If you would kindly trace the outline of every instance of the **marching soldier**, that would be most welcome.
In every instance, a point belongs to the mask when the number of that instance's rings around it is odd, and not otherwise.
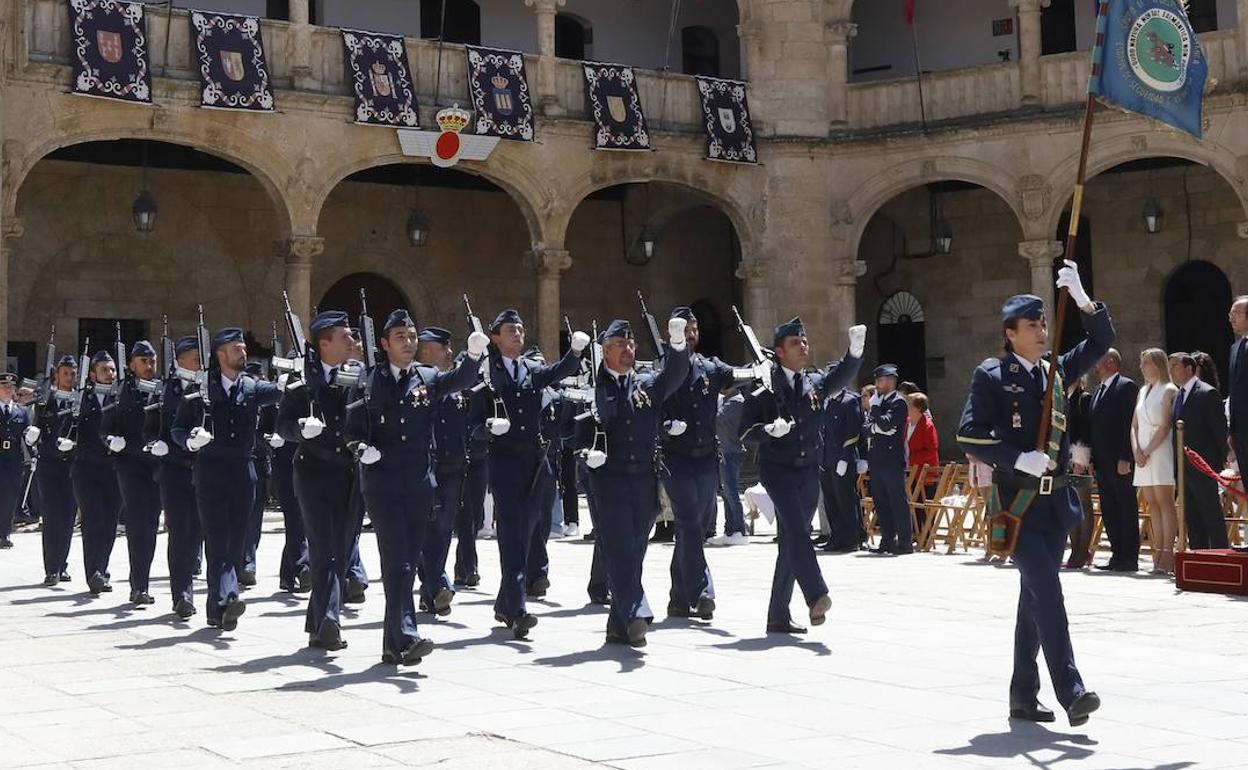
[[[832,535],[822,550],[839,553],[857,552],[861,544],[862,512],[857,490],[857,480],[860,473],[866,470],[867,464],[861,453],[861,435],[864,419],[861,397],[851,387],[845,387],[828,398],[824,406],[823,451],[821,485]]]
[[[18,378],[13,372],[0,373],[0,548],[7,549],[13,546],[10,538],[13,528],[13,516],[23,494],[24,445],[26,438],[26,431],[30,424],[30,415],[26,408],[14,400]]]
[[[152,381],[156,374],[156,351],[149,341],[141,340],[133,345],[129,355],[128,373],[122,382],[111,409],[104,410],[99,431],[113,458],[113,464],[121,494],[130,569],[130,602],[137,605],[147,605],[155,603],[148,590],[151,565],[154,557],[161,507],[159,489],[156,479],[158,460],[148,449],[145,439],[152,430],[150,422],[159,417],[145,408],[152,402],[151,395],[138,389],[138,380]]]
[[[239,585],[245,588],[255,586],[257,581],[257,554],[263,527],[263,513],[268,500],[269,479],[272,473],[272,451],[270,445],[263,437],[272,433],[276,422],[276,402],[261,407],[258,411],[257,420],[258,439],[254,442],[253,459],[256,475],[256,491],[248,520],[242,560],[236,568]],[[264,381],[263,368],[259,362],[252,361],[247,363],[244,370],[247,375],[259,381]]]
[[[661,371],[642,374],[634,371],[636,343],[629,322],[615,319],[600,336],[604,359],[596,378],[594,418],[605,435],[605,449],[591,448],[587,454],[591,485],[597,498],[595,530],[607,571],[612,601],[607,624],[607,643],[644,647],[651,616],[642,585],[642,566],[657,507],[659,464],[658,437],[664,406],[684,381],[690,369],[690,358],[686,353],[685,318],[673,317],[668,324],[670,353],[663,358]]]
[[[440,371],[432,367],[414,365],[418,339],[415,324],[406,310],[394,310],[385,323],[381,343],[388,363],[374,367],[363,390],[363,405],[348,414],[346,425],[347,441],[361,465],[361,485],[374,527],[381,559],[385,601],[382,661],[390,664],[417,665],[433,648],[432,642],[417,635],[413,589],[425,535],[434,506],[434,480],[429,458],[440,401],[473,385],[478,376],[480,361],[489,343],[484,334],[474,332],[467,341],[467,356],[454,371]],[[435,581],[435,575],[426,572],[425,581]]]
[[[27,430],[26,439],[28,444],[37,445],[39,461],[34,478],[41,498],[43,556],[45,572],[44,586],[50,586],[69,581],[68,562],[78,505],[74,497],[70,473],[73,457],[73,450],[61,452],[57,444],[68,436],[72,423],[70,411],[56,393],[72,394],[77,387],[78,365],[73,355],[64,355],[57,361],[51,391],[34,407],[32,425]]]
[[[510,628],[517,639],[524,639],[538,620],[526,610],[527,557],[534,529],[540,519],[541,488],[544,477],[552,473],[541,428],[542,394],[545,388],[576,372],[583,349],[589,344],[589,336],[582,332],[573,333],[569,353],[553,365],[539,366],[523,358],[525,326],[517,311],[508,309],[499,314],[489,327],[492,348],[487,365],[494,394],[505,411],[486,420],[486,426],[492,436],[489,452],[489,482],[494,495],[494,511],[501,566],[500,589],[494,606],[496,618]]]
[[[343,604],[363,604],[366,600],[366,592],[369,585],[369,579],[361,558],[360,541],[367,510],[358,471],[355,474],[351,500],[352,544],[346,570],[347,579],[343,591]],[[357,327],[350,327],[352,346],[349,360],[361,365],[365,358],[361,330]]]
[[[188,384],[179,377],[170,375],[165,381],[160,410],[160,431],[150,451],[161,458],[157,474],[168,537],[167,554],[173,610],[180,619],[187,620],[196,613],[193,592],[193,578],[203,537],[193,478],[195,455],[173,439],[172,432],[178,411],[187,395]],[[184,336],[173,342],[177,368],[197,372],[201,367],[197,336]]]
[[[116,365],[111,355],[101,350],[92,357],[88,385],[81,394],[77,415],[68,437],[58,443],[58,449],[68,452],[76,449],[71,474],[75,496],[81,508],[81,526],[84,567],[88,588],[93,596],[112,591],[109,563],[114,544],[121,505],[121,497],[108,448],[100,432],[103,409],[109,398],[107,391],[113,385],[116,375]]]
[[[454,521],[456,549],[453,584],[457,586],[476,587],[480,582],[476,543],[477,533],[484,519],[484,505],[488,484],[488,454],[491,435],[485,425],[491,406],[491,396],[482,383],[469,392],[468,413],[466,417],[466,461],[463,477],[461,499]]]
[[[759,478],[775,506],[779,545],[768,613],[767,633],[804,634],[807,629],[792,622],[789,606],[795,580],[801,588],[812,625],[822,625],[832,604],[809,538],[810,522],[818,504],[824,398],[857,378],[867,330],[859,325],[849,329],[849,351],[845,357],[817,373],[805,374],[810,355],[805,328],[799,317],[777,327],[772,342],[776,365],[772,367],[770,389],[747,398],[741,422],[744,431],[760,443]]]
[[[277,410],[273,409],[273,426],[262,419],[262,430],[267,427],[271,432],[261,434],[272,450],[272,476],[275,495],[283,514],[284,544],[279,565],[279,586],[281,590],[293,593],[305,593],[311,590],[308,548],[302,513],[294,485],[294,458],[298,447],[297,442],[288,442],[277,429]]]
[[[548,543],[553,525],[553,510],[558,489],[560,453],[560,441],[565,412],[565,404],[558,389],[549,386],[543,390],[541,405],[541,424],[542,440],[547,449],[547,462],[553,473],[539,480],[538,499],[539,520],[534,528],[526,563],[526,597],[531,598],[544,598],[550,587]],[[539,365],[545,365],[546,361],[539,348],[533,345],[524,356]]]
[[[1080,308],[1086,339],[1056,359],[1056,367],[1044,356],[1049,341],[1043,300],[1031,295],[1013,296],[1001,308],[1005,353],[983,362],[974,372],[957,435],[958,446],[970,456],[993,467],[993,487],[986,516],[1005,510],[1022,519],[1013,556],[1021,580],[1015,635],[1013,677],[1010,686],[1010,718],[1052,723],[1055,714],[1038,701],[1040,681],[1036,658],[1042,648],[1055,692],[1073,727],[1084,724],[1101,703],[1098,695],[1086,689],[1075,664],[1059,575],[1066,536],[1082,515],[1072,476],[1068,475],[1070,455],[1063,401],[1065,383],[1078,379],[1108,351],[1116,335],[1105,305],[1093,302],[1084,290],[1075,264],[1067,259],[1056,282]],[[1047,388],[1056,385],[1048,452],[1036,450]]]
[[[233,632],[246,606],[240,595],[237,567],[242,561],[253,502],[257,491],[253,453],[260,407],[277,402],[281,392],[276,384],[258,380],[246,373],[247,351],[242,328],[226,327],[212,338],[209,369],[200,397],[183,399],[170,434],[177,445],[196,454],[193,476],[204,539],[207,576],[207,625]]]
[[[913,537],[910,508],[905,486],[906,480],[906,441],[907,401],[897,390],[897,367],[892,364],[884,364],[873,370],[876,392],[870,399],[870,409],[865,426],[868,437],[867,461],[870,473],[869,482],[881,532],[881,543],[874,553],[900,555],[913,554]]]

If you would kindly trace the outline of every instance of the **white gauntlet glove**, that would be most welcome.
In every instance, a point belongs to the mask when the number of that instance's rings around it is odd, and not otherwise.
[[[849,352],[852,357],[858,358],[862,357],[865,348],[865,344],[867,329],[865,325],[854,325],[848,330],[849,344]]]
[[[1056,284],[1058,288],[1066,288],[1069,292],[1071,298],[1081,309],[1092,305],[1092,301],[1083,287],[1076,263],[1068,259],[1063,262],[1065,266],[1059,269]]]
[[[1044,475],[1048,469],[1049,458],[1046,453],[1036,450],[1032,450],[1027,452],[1020,454],[1014,465],[1015,469],[1032,476],[1038,478]]]
[[[871,396],[869,402],[869,406],[873,407],[877,406],[882,403],[882,398],[878,392]]]
[[[377,462],[381,459],[381,452],[376,448],[366,444],[360,444],[358,449],[360,463],[364,465],[371,465]]]
[[[41,434],[40,428],[36,426],[28,426],[24,432],[24,440],[27,446],[34,447],[39,441]]]
[[[590,336],[582,331],[577,331],[572,334],[570,341],[570,346],[573,351],[579,354],[587,347],[590,342]]]
[[[286,442],[284,438],[279,434],[275,432],[266,436],[267,442],[271,448],[278,449],[284,446]]]
[[[784,418],[778,417],[776,420],[764,426],[764,431],[773,438],[781,438],[787,435],[791,431],[793,424]]]
[[[159,457],[165,457],[169,452],[169,448],[167,443],[159,439],[148,445],[147,450],[152,456]]]
[[[687,424],[683,421],[674,419],[667,422],[665,426],[668,434],[672,436],[681,436],[687,429]]]
[[[76,442],[64,437],[57,438],[56,444],[58,451],[65,452],[71,451],[76,447]]]
[[[506,418],[490,418],[486,420],[486,426],[490,433],[495,436],[500,436],[509,432],[511,425],[510,420]]]
[[[108,449],[114,453],[120,453],[126,448],[126,442],[125,438],[120,436],[111,435],[107,437]]]
[[[671,318],[668,323],[668,334],[670,347],[675,351],[683,351],[686,346],[685,331],[687,324],[686,319],[680,318]]]
[[[489,339],[484,333],[474,331],[469,336],[467,340],[467,352],[470,357],[475,360],[479,360],[488,348]]]
[[[592,469],[596,469],[605,464],[607,457],[605,452],[598,450],[589,450],[586,455],[586,465]]]
[[[196,427],[190,433],[186,442],[188,449],[193,452],[201,449],[211,442],[214,438],[212,434],[204,428]]]
[[[848,469],[848,464],[846,460],[842,460],[837,463],[835,470],[837,477],[844,477]]]
[[[300,418],[297,422],[300,428],[301,434],[304,439],[311,440],[316,438],[323,432],[325,425],[322,421],[314,417]]]

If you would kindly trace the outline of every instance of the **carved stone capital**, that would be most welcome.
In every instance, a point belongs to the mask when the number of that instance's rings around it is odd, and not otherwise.
[[[556,13],[557,8],[565,5],[566,0],[525,0],[525,5],[529,7],[533,7],[537,13]]]
[[[735,272],[735,277],[743,281],[752,282],[765,280],[769,272],[766,267],[758,259],[744,259],[738,266]]]
[[[866,274],[868,267],[866,262],[862,260],[850,260],[841,262],[836,266],[835,271],[834,279],[837,285],[843,287],[852,286],[856,286],[858,279]]]
[[[858,25],[846,20],[831,21],[825,26],[832,39],[831,42],[844,44],[855,37],[858,32]]]
[[[1051,266],[1054,260],[1063,253],[1064,247],[1062,242],[1054,240],[1021,241],[1018,245],[1018,252],[1033,268],[1041,266]]]
[[[1009,0],[1009,5],[1017,9],[1019,13],[1028,12],[1040,12],[1042,8],[1046,8],[1050,6],[1051,0]]]
[[[3,221],[3,225],[0,229],[0,236],[5,240],[20,239],[24,234],[24,224],[20,218],[14,217]]]
[[[282,257],[289,263],[306,263],[323,254],[325,245],[324,238],[315,236],[295,236],[277,242],[277,248],[278,256]]]
[[[1238,238],[1248,240],[1248,221],[1246,221],[1237,223],[1236,227],[1236,231]]]
[[[557,275],[571,267],[572,261],[569,251],[557,249],[535,249],[525,253],[524,258],[524,266],[541,274],[552,274]]]

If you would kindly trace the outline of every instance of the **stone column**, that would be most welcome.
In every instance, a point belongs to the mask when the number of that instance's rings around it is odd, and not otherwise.
[[[298,90],[316,90],[319,85],[314,78],[311,63],[311,42],[312,28],[309,22],[309,3],[314,0],[290,0],[289,5],[291,74],[294,88]]]
[[[535,247],[524,255],[525,265],[535,271],[537,286],[537,327],[536,334],[538,343],[548,360],[553,361],[559,357],[559,334],[561,322],[561,301],[560,292],[561,272],[571,267],[572,261],[568,250]]]
[[[858,279],[867,273],[867,264],[864,260],[851,259],[837,263],[834,275],[833,289],[828,299],[834,311],[834,325],[844,331],[859,322],[856,310],[856,295]]]
[[[1020,48],[1019,55],[1021,101],[1023,105],[1036,105],[1042,101],[1042,81],[1040,65],[1040,59],[1042,48],[1041,21],[1041,8],[1050,6],[1050,0],[1010,0],[1011,5],[1017,9]]]
[[[21,219],[12,218],[4,221],[0,229],[0,355],[0,366],[4,365],[7,360],[7,348],[9,340],[9,314],[11,306],[9,291],[9,279],[10,265],[14,249],[14,241],[22,237],[24,229]]]
[[[1054,317],[1054,285],[1053,268],[1054,262],[1064,251],[1063,242],[1052,240],[1021,241],[1018,245],[1018,252],[1029,264],[1031,279],[1031,293],[1043,299],[1049,311],[1050,321]]]
[[[830,125],[835,128],[844,128],[848,122],[849,41],[856,36],[858,29],[856,24],[843,20],[829,23],[827,27],[827,37],[829,45],[828,114]]]
[[[765,346],[767,342],[765,331],[774,325],[773,320],[775,313],[770,300],[770,287],[767,280],[769,271],[756,259],[746,259],[739,264],[735,273],[736,277],[744,282],[743,291],[744,306],[741,310],[744,320],[753,326],[760,336],[760,340]]]
[[[537,39],[539,59],[537,85],[537,102],[541,114],[549,116],[560,116],[566,114],[566,110],[560,102],[556,89],[555,66],[555,18],[558,7],[565,5],[565,0],[525,0],[526,5],[533,8],[537,24]]]
[[[1240,78],[1248,78],[1248,0],[1237,0],[1237,17],[1238,21],[1236,39],[1237,50],[1240,66]]]
[[[755,2],[746,6],[738,26],[745,61],[743,67],[751,81],[750,95],[751,109],[756,131],[765,136],[787,136],[822,139],[827,137],[829,125],[829,91],[825,81],[831,69],[832,54],[826,24],[830,19],[823,0],[787,0],[783,2]]]
[[[311,320],[311,284],[312,260],[324,252],[324,239],[316,236],[294,236],[278,243],[279,256],[283,257],[285,266],[284,287],[289,297],[292,309],[306,326]]]

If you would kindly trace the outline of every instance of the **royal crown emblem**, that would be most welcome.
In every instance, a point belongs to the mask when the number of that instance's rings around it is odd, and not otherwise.
[[[486,160],[499,141],[498,137],[484,136],[461,133],[472,121],[472,113],[456,105],[441,110],[434,116],[440,132],[399,129],[400,144],[405,155],[429,158],[434,165],[442,168],[453,166],[461,160]]]
[[[453,106],[442,110],[438,112],[435,119],[437,123],[443,132],[452,132],[457,134],[463,130],[468,124],[471,118],[471,113],[461,108],[456,104]]]

